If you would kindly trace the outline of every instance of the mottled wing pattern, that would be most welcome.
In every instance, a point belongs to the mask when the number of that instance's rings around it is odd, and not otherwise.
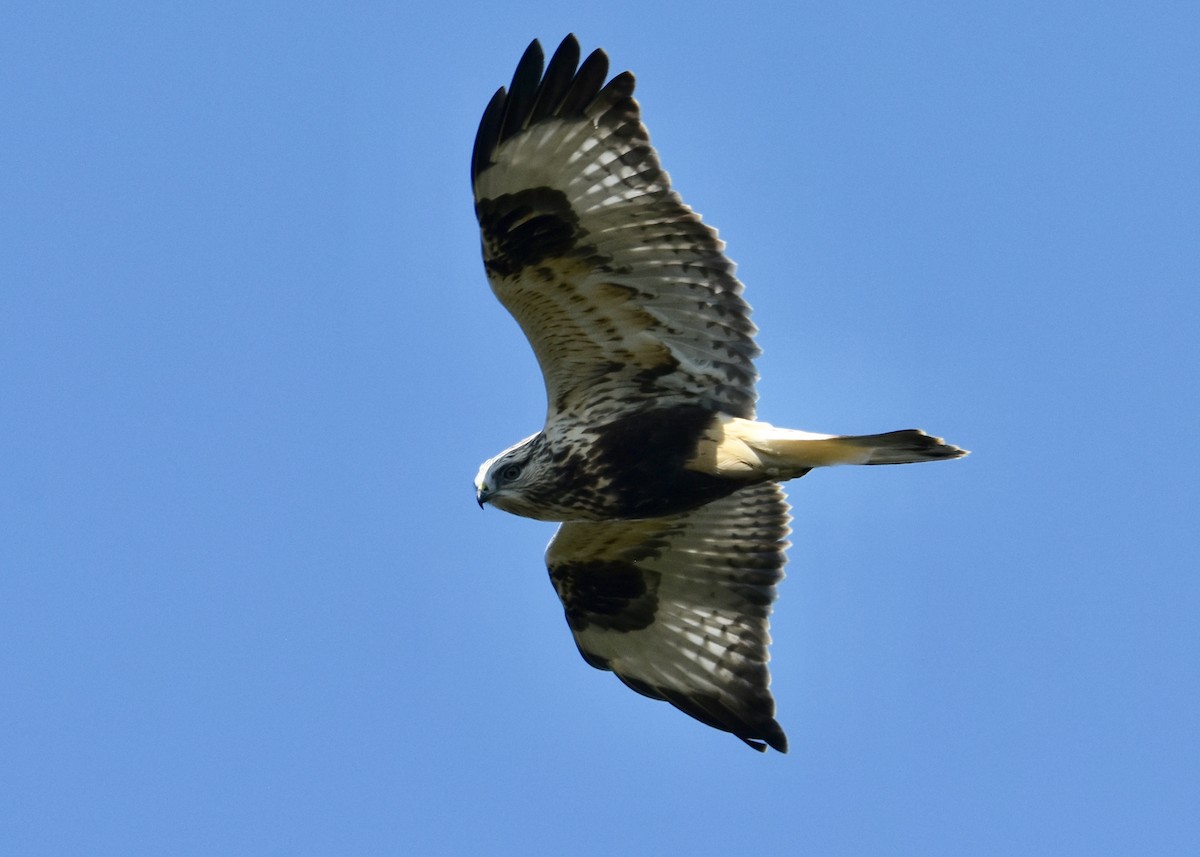
[[[785,559],[789,512],[780,486],[769,483],[747,488],[688,513],[640,521],[564,523],[546,552],[548,568],[579,650],[590,665],[613,671],[626,685],[650,697],[665,700],[708,725],[730,732],[760,751],[767,745],[785,753],[787,739],[774,717],[775,704],[769,690],[768,655],[768,620]]]
[[[741,286],[716,234],[671,189],[633,100],[634,77],[626,71],[605,83],[609,63],[603,51],[595,51],[579,66],[579,43],[570,35],[556,51],[543,75],[543,54],[536,40],[526,52],[507,91],[500,88],[488,106],[478,132],[471,166],[486,269],[494,292],[519,323],[537,355],[547,386],[549,415],[619,412],[653,401],[664,406],[684,401],[743,417],[753,417],[756,375],[752,362],[758,353]]]

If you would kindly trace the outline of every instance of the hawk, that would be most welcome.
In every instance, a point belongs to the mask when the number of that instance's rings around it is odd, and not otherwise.
[[[578,649],[589,665],[614,672],[626,685],[735,736],[757,750],[788,748],[768,685],[768,620],[784,564],[790,515],[780,484],[824,465],[895,464],[956,458],[966,452],[916,429],[861,436],[839,436],[784,429],[756,420],[755,327],[723,244],[671,187],[640,118],[632,73],[608,77],[608,56],[596,49],[582,63],[579,42],[569,34],[547,64],[536,39],[525,51],[508,89],[499,88],[484,111],[472,154],[471,173],[485,267],[492,290],[527,336],[543,373],[548,403],[544,429],[482,464],[475,481],[478,502],[534,519],[563,522],[547,549],[546,563]]]

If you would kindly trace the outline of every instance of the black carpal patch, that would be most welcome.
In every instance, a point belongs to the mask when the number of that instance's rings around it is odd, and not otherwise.
[[[685,469],[685,463],[694,455],[699,440],[716,415],[714,411],[696,405],[677,405],[645,410],[626,415],[598,428],[593,455],[602,475],[612,480],[607,491],[613,495],[612,513],[620,518],[650,518],[690,510],[732,493],[746,483]]]
[[[567,620],[573,631],[580,632],[592,627],[599,629],[626,632],[644,629],[653,622],[658,603],[657,594],[661,575],[628,562],[616,561],[565,562],[550,569],[550,576],[564,606]]]
[[[485,266],[490,273],[502,277],[510,277],[547,259],[568,256],[579,249],[586,232],[580,228],[578,219],[564,193],[550,187],[538,187],[477,201],[477,215],[481,226]]]

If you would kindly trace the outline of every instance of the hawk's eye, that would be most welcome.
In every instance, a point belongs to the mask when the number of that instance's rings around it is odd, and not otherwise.
[[[516,479],[521,475],[522,467],[516,464],[510,464],[502,469],[499,474],[502,480],[507,481],[512,481]]]

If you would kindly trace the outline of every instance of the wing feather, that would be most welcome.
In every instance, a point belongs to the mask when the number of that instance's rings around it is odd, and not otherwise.
[[[542,74],[543,52],[536,41],[526,50],[507,93],[500,89],[483,115],[472,158],[472,174],[486,267],[493,290],[528,336],[545,377],[550,420],[561,414],[581,414],[600,402],[611,411],[657,404],[698,404],[746,418],[753,417],[757,376],[752,363],[758,352],[741,286],[716,234],[676,195],[641,122],[631,73],[620,73],[605,83],[609,61],[602,51],[593,51],[578,68],[579,43],[568,35]]]
[[[540,45],[535,41],[527,50],[518,64],[508,91],[500,134],[500,141],[508,139],[524,129],[536,100],[542,75],[544,58]]]
[[[547,551],[547,565],[579,650],[589,665],[613,671],[628,687],[653,698],[665,700],[700,721],[733,734],[760,751],[766,745],[786,752],[786,737],[774,717],[774,701],[769,690],[768,622],[777,583],[781,580],[789,518],[788,507],[778,484],[755,485],[689,513],[650,520],[566,523],[559,530]]]
[[[580,57],[580,45],[575,39],[564,39],[552,57],[538,90],[536,101],[529,114],[528,125],[535,125],[560,110],[573,82]],[[606,67],[600,74],[602,78],[606,72]]]

